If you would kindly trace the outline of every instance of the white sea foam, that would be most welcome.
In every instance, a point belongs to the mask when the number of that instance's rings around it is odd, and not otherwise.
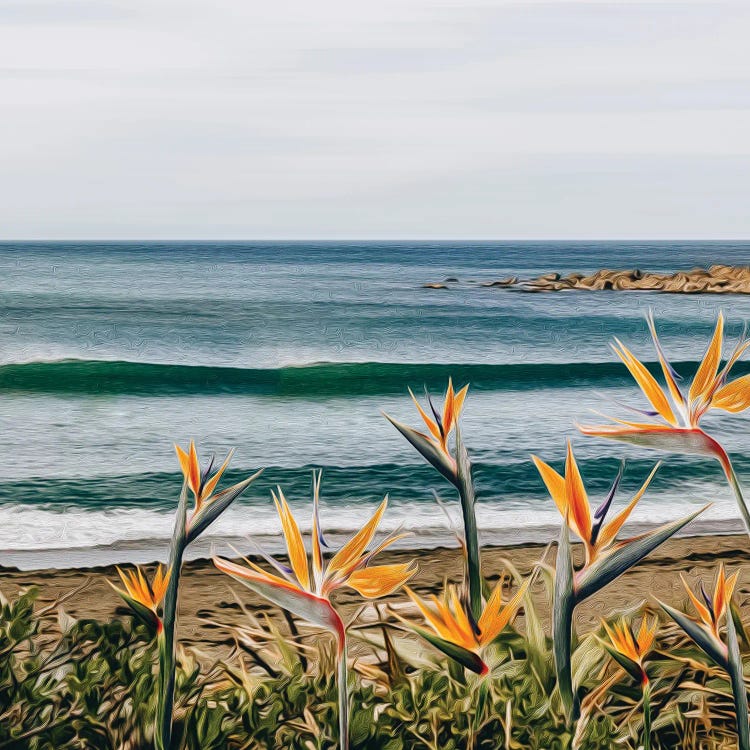
[[[72,508],[63,511],[32,505],[6,505],[0,509],[0,554],[3,565],[29,569],[44,567],[84,567],[123,562],[146,562],[167,557],[174,517],[169,513],[152,509],[132,509],[100,510]],[[253,554],[255,541],[273,554],[284,551],[278,519],[272,506],[250,508],[238,506],[229,510],[190,550],[190,557],[205,557],[215,552]],[[556,540],[560,521],[556,509],[533,509],[500,503],[485,503],[478,506],[478,520],[483,541],[488,544],[544,543]],[[401,527],[412,535],[401,542],[400,547],[425,548],[456,545],[456,539],[446,516],[430,503],[394,505],[381,523],[381,531],[386,532]],[[657,503],[643,503],[625,530],[635,534],[700,508],[698,503],[686,503],[676,496]],[[371,506],[346,505],[325,509],[323,520],[329,542],[335,547],[360,527],[371,511]],[[719,503],[685,530],[689,533],[733,533],[743,530],[731,503]],[[299,507],[297,513],[303,533],[310,533],[309,507]],[[447,505],[455,529],[460,528],[460,514],[457,504]]]

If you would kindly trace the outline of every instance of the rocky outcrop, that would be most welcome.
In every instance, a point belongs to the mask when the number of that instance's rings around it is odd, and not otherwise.
[[[576,290],[656,291],[666,293],[698,294],[702,293],[717,294],[725,293],[750,294],[750,267],[742,266],[714,265],[706,269],[698,267],[686,272],[666,273],[647,273],[639,269],[627,270],[615,270],[603,269],[589,275],[574,272],[563,277],[558,273],[549,273],[531,279],[523,280],[513,277],[496,281],[481,282],[480,287],[504,287],[530,292],[542,292]],[[429,288],[450,288],[445,284],[424,285]]]

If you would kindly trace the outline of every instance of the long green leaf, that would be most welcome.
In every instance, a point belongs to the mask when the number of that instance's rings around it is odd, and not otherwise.
[[[586,568],[582,570],[576,581],[576,601],[580,602],[603,588],[639,562],[668,539],[708,508],[710,503],[697,511],[677,521],[668,524],[623,544]]]
[[[384,413],[385,418],[397,429],[418,452],[452,484],[456,487],[458,481],[456,473],[456,468],[451,462],[435,445],[435,444],[417,431],[401,423]]]
[[[723,645],[719,642],[701,626],[686,615],[657,599],[657,603],[700,648],[718,665],[728,671],[728,667],[727,654],[724,652]]]
[[[339,717],[339,737],[341,750],[349,750],[350,743],[349,732],[349,709],[347,657],[347,647],[345,634],[343,630],[337,642],[337,678]]]
[[[237,484],[218,493],[214,497],[193,519],[187,532],[187,544],[191,543],[229,507],[250,485],[256,479],[262,474],[263,468],[250,477]]]

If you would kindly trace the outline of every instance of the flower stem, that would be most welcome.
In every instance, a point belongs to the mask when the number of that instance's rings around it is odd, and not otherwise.
[[[736,497],[737,503],[743,518],[744,525],[749,536],[750,536],[750,512],[743,495],[742,488],[730,460],[725,453],[726,462],[720,458],[731,487]]]
[[[179,583],[184,551],[186,547],[187,483],[184,483],[178,506],[170,549],[169,565],[170,577],[164,600],[162,623],[163,627],[159,635],[159,685],[155,739],[156,750],[170,750],[172,736],[173,712],[176,664],[175,655],[175,630]]]
[[[567,524],[563,522],[557,555],[553,609],[553,652],[559,693],[568,724],[572,725],[578,718],[580,709],[573,686],[571,665],[573,618],[576,601],[573,576],[573,565]]]
[[[468,583],[470,611],[475,622],[479,620],[482,612],[482,583],[480,549],[475,510],[475,504],[476,500],[469,456],[463,443],[460,431],[457,426],[456,431],[456,462],[457,466],[456,485],[459,494],[462,513],[466,551],[466,575]]]
[[[172,724],[172,716],[174,697],[176,664],[175,663],[175,640],[176,606],[183,549],[180,549],[178,554],[173,555],[170,563],[172,572],[166,593],[163,620],[163,628],[159,635],[159,696],[156,741],[157,750],[169,750],[171,744]]]
[[[348,675],[347,668],[347,648],[345,632],[342,632],[338,637],[337,659],[338,661],[338,686],[339,724],[339,732],[340,746],[341,750],[349,750],[349,704],[347,679]]]
[[[643,684],[643,733],[642,742],[643,750],[651,750],[651,723],[652,719],[651,710],[651,691],[650,682],[647,678]]]
[[[736,630],[731,613],[731,601],[728,605],[727,620],[727,670],[729,674],[731,683],[736,715],[738,739],[738,750],[750,750],[750,728],[747,697],[744,681],[742,658],[740,653]]]

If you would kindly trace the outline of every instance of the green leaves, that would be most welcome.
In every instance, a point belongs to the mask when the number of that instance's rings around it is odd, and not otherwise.
[[[743,672],[743,665],[738,643],[736,627],[730,610],[727,614],[727,626],[726,630],[727,644],[723,644],[715,635],[680,611],[662,602],[657,600],[661,607],[678,625],[714,662],[728,673],[731,684],[737,723],[738,745],[739,750],[750,750],[750,729],[747,698]]]
[[[750,750],[750,729],[748,713],[748,704],[743,671],[743,665],[733,618],[730,612],[727,617],[727,640],[728,662],[727,667],[731,680],[737,722],[738,742],[738,750]]]

